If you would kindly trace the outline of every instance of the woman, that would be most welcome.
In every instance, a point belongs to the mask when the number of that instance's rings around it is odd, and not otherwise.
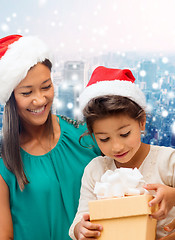
[[[0,161],[0,237],[1,240],[11,239],[24,240],[53,240],[60,239],[65,240],[70,239],[68,235],[68,230],[76,211],[79,197],[80,181],[84,168],[91,159],[100,154],[99,149],[95,146],[92,148],[85,148],[79,144],[79,136],[85,131],[86,126],[81,123],[59,116],[51,115],[51,108],[54,96],[54,89],[51,77],[51,66],[50,55],[47,47],[41,40],[36,37],[23,37],[19,35],[11,35],[0,40],[0,103],[5,105],[3,121],[3,128],[2,151]],[[84,146],[94,145],[90,138],[85,139]]]

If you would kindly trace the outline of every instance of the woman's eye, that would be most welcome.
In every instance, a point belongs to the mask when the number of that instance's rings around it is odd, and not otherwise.
[[[127,137],[130,133],[130,131],[124,134],[119,135],[122,137]]]
[[[102,142],[107,142],[109,140],[109,136],[108,138],[102,139],[99,140]]]
[[[48,85],[48,86],[41,88],[45,90],[51,88],[51,84]]]
[[[31,91],[29,92],[22,92],[21,94],[25,96],[27,96],[31,94],[33,92]]]

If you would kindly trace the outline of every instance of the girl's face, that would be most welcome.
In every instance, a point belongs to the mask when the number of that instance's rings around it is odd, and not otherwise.
[[[114,159],[117,162],[121,164],[125,164],[122,166],[124,166],[131,161],[132,162],[137,163],[135,162],[140,160],[136,158],[136,154],[138,151],[141,145],[141,130],[145,130],[145,124],[146,120],[140,123],[126,115],[120,114],[121,115],[107,117],[103,119],[97,120],[94,122],[93,127],[93,132],[96,139],[97,143],[103,154]]]
[[[14,90],[14,94],[16,101],[18,112],[20,117],[23,122],[28,124],[37,126],[42,125],[46,122],[53,100],[54,94],[54,90],[51,78],[51,74],[49,68],[43,64],[39,63],[29,70],[29,71],[27,75],[19,84]]]

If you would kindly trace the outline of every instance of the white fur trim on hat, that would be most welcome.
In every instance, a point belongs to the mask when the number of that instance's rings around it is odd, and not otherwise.
[[[117,95],[125,97],[127,97],[138,104],[140,106],[144,109],[146,109],[146,99],[144,94],[135,83],[129,82],[130,81],[117,80],[109,81],[108,80],[104,81],[98,82],[87,87],[86,87],[82,93],[79,98],[80,108],[82,111],[84,108],[91,99],[97,97],[105,95]]]
[[[10,45],[9,45],[8,49],[4,55],[0,60],[0,102],[1,104],[5,104],[8,100],[15,87],[21,82],[21,80],[25,78],[29,69],[36,64],[43,61],[47,58],[47,59],[51,59],[51,57],[47,46],[38,37],[32,36],[25,36],[27,37],[22,37],[17,41],[16,41]]]

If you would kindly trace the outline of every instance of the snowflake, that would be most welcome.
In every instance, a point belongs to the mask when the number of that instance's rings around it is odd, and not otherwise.
[[[139,74],[141,77],[145,77],[146,75],[146,71],[145,70],[141,70]]]

